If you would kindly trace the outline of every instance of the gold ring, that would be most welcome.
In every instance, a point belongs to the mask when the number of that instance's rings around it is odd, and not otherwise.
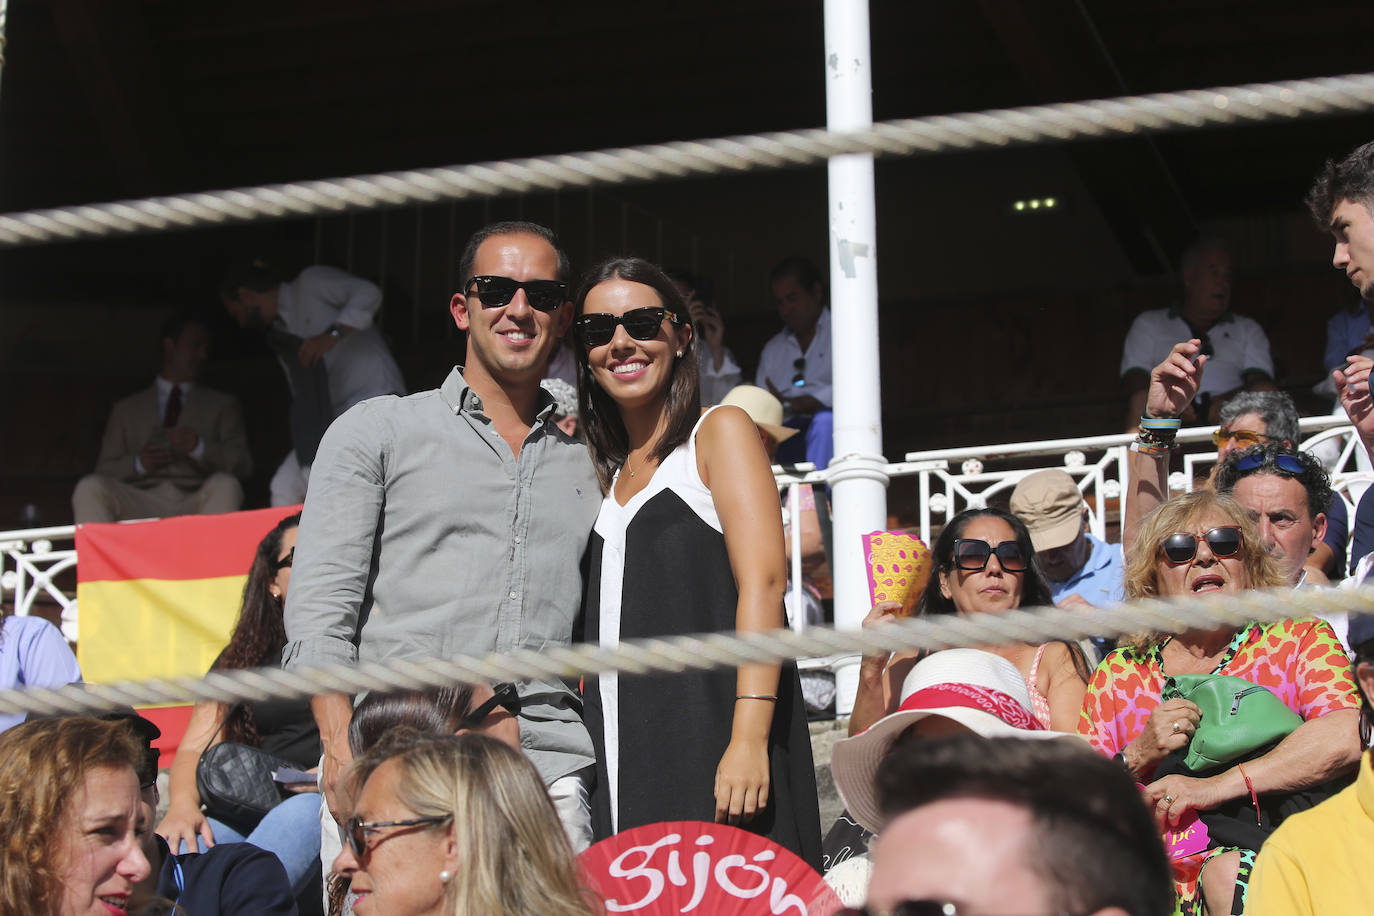
[[[1164,795],[1163,799],[1167,805],[1171,805],[1174,800],[1173,796],[1169,795]]]
[[[1172,724],[1172,731],[1176,734],[1181,732],[1182,728],[1179,720],[1175,720]]]

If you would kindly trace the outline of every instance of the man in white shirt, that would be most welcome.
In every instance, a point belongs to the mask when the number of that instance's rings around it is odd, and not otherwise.
[[[180,313],[169,318],[162,327],[162,367],[153,385],[115,403],[107,422],[95,473],[80,479],[72,498],[74,520],[79,523],[236,511],[241,506],[243,494],[239,479],[253,472],[240,402],[231,395],[195,384],[209,349],[209,329],[203,320]]]
[[[293,448],[274,475],[270,487],[273,506],[303,503],[311,464],[322,433],[333,419],[363,400],[387,394],[405,395],[403,376],[374,321],[383,297],[377,285],[333,267],[318,265],[306,268],[291,282],[282,282],[267,262],[256,260],[231,266],[220,289],[221,301],[241,326],[269,328],[269,341],[277,353],[293,393],[292,420]]]
[[[1203,239],[1186,251],[1179,265],[1184,295],[1178,307],[1146,311],[1135,319],[1125,339],[1120,369],[1123,388],[1127,397],[1127,429],[1134,430],[1143,411],[1151,371],[1169,355],[1176,342],[1195,338],[1201,340],[1201,354],[1208,357],[1208,370],[1205,382],[1183,416],[1185,422],[1201,424],[1217,423],[1222,404],[1238,391],[1275,391],[1269,343],[1260,325],[1252,319],[1229,311],[1231,288],[1231,255],[1218,239]]]
[[[756,377],[755,385],[770,391],[784,403],[784,425],[805,433],[780,446],[776,460],[781,463],[812,462],[819,468],[827,468],[833,455],[833,437],[830,311],[825,304],[825,287],[815,266],[807,258],[791,257],[777,263],[770,275],[770,285],[784,329],[765,343]]]

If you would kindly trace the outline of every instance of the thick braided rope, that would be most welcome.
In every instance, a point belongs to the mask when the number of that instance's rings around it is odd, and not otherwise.
[[[1045,608],[963,617],[946,616],[898,621],[889,626],[857,631],[810,628],[801,634],[788,630],[751,634],[723,633],[629,641],[610,648],[587,644],[484,656],[401,660],[289,672],[274,668],[215,672],[202,679],[190,677],[99,685],[71,685],[61,689],[0,690],[0,713],[64,713],[105,710],[116,706],[174,704],[208,700],[229,704],[241,700],[293,699],[331,692],[353,695],[363,692],[425,689],[463,682],[566,678],[609,672],[643,674],[737,666],[741,664],[916,649],[933,649],[1106,636],[1238,626],[1250,621],[1271,622],[1291,617],[1341,613],[1374,613],[1374,587],[1353,590],[1294,590],[1252,591],[1223,598],[1137,601],[1091,611]]]
[[[883,122],[861,131],[837,132],[815,129],[692,141],[207,192],[0,215],[0,247],[238,223],[527,193],[819,164],[832,156],[857,153],[909,156],[1200,129],[1218,125],[1357,113],[1374,108],[1374,73],[1166,93]]]

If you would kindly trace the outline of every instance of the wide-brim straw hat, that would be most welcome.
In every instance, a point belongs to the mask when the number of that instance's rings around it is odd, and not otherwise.
[[[914,666],[902,686],[902,701],[897,711],[884,717],[858,735],[836,742],[832,752],[832,775],[840,796],[852,817],[866,829],[877,834],[883,823],[877,796],[876,773],[894,740],[911,724],[931,716],[940,716],[958,723],[983,737],[1010,737],[1036,739],[1068,737],[1064,733],[1047,730],[1036,720],[1025,680],[1011,662],[987,652],[973,649],[949,649],[934,653]]]

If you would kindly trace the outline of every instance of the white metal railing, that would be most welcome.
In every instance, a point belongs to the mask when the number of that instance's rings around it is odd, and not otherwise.
[[[1089,506],[1091,531],[1105,540],[1108,501],[1119,499],[1128,480],[1126,457],[1133,433],[979,446],[908,453],[904,461],[885,465],[888,477],[919,477],[919,537],[930,544],[933,528],[963,509],[986,506],[989,500],[1037,470],[1058,466],[1075,478]],[[63,634],[73,643],[79,635],[76,597],[60,588],[55,577],[77,565],[73,525],[0,532],[0,588],[18,615],[29,615],[37,599],[44,594],[60,605]],[[1300,444],[1303,449],[1320,451],[1326,443],[1333,490],[1347,505],[1352,531],[1357,501],[1374,479],[1356,433],[1344,417],[1312,417],[1301,419],[1301,431],[1312,434]],[[794,608],[803,609],[801,562],[800,485],[825,485],[829,474],[808,464],[773,468],[780,490],[788,491],[787,511],[791,526],[791,584]],[[1170,475],[1172,490],[1190,490],[1197,471],[1216,458],[1214,451],[1184,454],[1184,471]],[[1185,446],[1209,442],[1217,426],[1181,429],[1177,440]],[[1031,467],[986,470],[986,462],[1043,458]],[[804,613],[796,613],[790,623],[794,630],[805,630]]]
[[[1094,536],[1105,538],[1107,501],[1120,498],[1129,479],[1126,460],[1133,433],[949,449],[907,453],[905,465],[918,465],[920,537],[929,542],[936,515],[947,519],[963,509],[986,506],[990,498],[1015,486],[1023,477],[1048,467],[1059,467],[1076,478],[1090,509],[1090,523]],[[1334,491],[1347,505],[1353,526],[1354,505],[1374,476],[1361,462],[1365,452],[1354,429],[1345,417],[1304,417],[1300,422],[1301,432],[1313,434],[1299,445],[1301,449],[1322,451],[1323,444],[1333,444],[1327,463]],[[1217,457],[1214,451],[1184,454],[1184,471],[1170,474],[1170,488],[1175,491],[1190,490],[1199,470]],[[1210,443],[1217,426],[1183,428],[1176,439],[1182,446]],[[987,460],[1049,458],[1033,467],[985,471]],[[957,473],[949,467],[958,461]]]
[[[47,595],[61,607],[61,627],[65,638],[74,643],[78,637],[77,601],[74,594],[69,595],[57,586],[55,578],[66,570],[74,568],[78,560],[74,542],[75,526],[53,527],[0,532],[0,586],[5,603],[12,603],[15,615],[29,615],[39,595]]]

